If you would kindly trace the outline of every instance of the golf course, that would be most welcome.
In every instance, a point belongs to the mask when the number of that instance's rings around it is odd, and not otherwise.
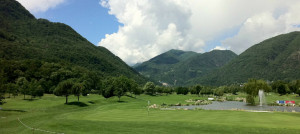
[[[85,97],[81,97],[79,103],[76,96],[69,96],[69,104],[64,104],[65,97],[58,97],[51,94],[46,94],[41,98],[23,100],[23,95],[15,97],[7,98],[5,104],[1,105],[0,118],[0,134],[15,133],[22,133],[26,134],[35,133],[63,133],[67,134],[86,133],[99,133],[103,134],[114,133],[195,133],[257,133],[273,133],[295,134],[300,133],[300,129],[299,125],[300,119],[300,113],[294,112],[255,112],[232,110],[204,110],[198,109],[194,110],[176,109],[170,109],[150,108],[148,113],[148,100],[150,101],[150,105],[155,104],[159,105],[164,104],[175,104],[177,103],[186,104],[188,99],[208,99],[204,96],[192,95],[159,95],[155,96],[143,95],[137,96],[136,98],[127,96],[122,97],[120,102],[117,97],[113,97],[106,99],[100,95],[89,95]],[[272,95],[268,101],[274,101],[271,99],[293,99],[299,102],[300,98],[295,95],[286,95],[282,96]]]

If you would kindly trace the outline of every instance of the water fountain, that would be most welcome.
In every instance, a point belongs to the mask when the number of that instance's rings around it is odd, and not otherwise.
[[[265,95],[263,90],[259,90],[258,94],[259,96],[259,106],[263,106],[263,104],[266,104]]]

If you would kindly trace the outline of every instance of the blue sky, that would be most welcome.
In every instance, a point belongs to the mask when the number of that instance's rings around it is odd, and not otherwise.
[[[50,9],[44,12],[39,12],[33,13],[36,18],[42,18],[47,19],[53,22],[61,22],[66,24],[70,26],[74,29],[80,34],[84,37],[88,39],[89,41],[95,45],[97,45],[100,40],[105,37],[105,34],[111,34],[118,31],[119,24],[121,25],[113,15],[108,15],[108,9],[103,7],[99,4],[99,0],[70,0],[58,6],[53,9]]]
[[[300,0],[294,0],[230,0],[226,1],[222,0],[17,0],[27,9],[38,18],[44,18],[54,22],[62,22],[72,27],[80,34],[95,45],[105,47],[118,56],[128,64],[132,65],[136,63],[145,61],[171,49],[177,49],[202,53],[216,49],[223,50],[227,49],[239,54],[248,48],[264,40],[277,35],[295,31],[300,31]]]

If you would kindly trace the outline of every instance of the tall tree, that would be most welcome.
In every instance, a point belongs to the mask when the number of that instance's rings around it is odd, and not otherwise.
[[[5,86],[4,88],[5,85],[0,83],[0,104],[2,104],[4,99],[5,99],[4,94],[5,96]]]
[[[250,105],[255,105],[255,103],[254,98],[259,95],[258,94],[259,90],[270,91],[271,89],[271,87],[263,80],[250,79],[245,85],[244,88],[244,90],[247,94],[247,98],[246,96],[247,103],[252,104]]]
[[[38,80],[32,79],[31,78],[31,82],[30,80],[28,87],[29,85],[28,89],[30,96],[31,94],[31,99],[32,99],[37,96],[36,92],[39,85],[40,84],[36,81]]]
[[[72,86],[72,91],[75,96],[77,96],[78,100],[79,103],[79,98],[82,93],[84,86],[82,83],[75,83],[73,87]]]
[[[116,77],[113,82],[114,90],[114,96],[117,96],[119,98],[119,102],[121,97],[121,96],[126,95],[124,94],[128,91],[130,91],[131,85],[130,81],[127,77],[123,76],[119,76],[121,77]]]
[[[10,95],[8,97],[10,98],[11,93],[14,97],[17,92],[18,88],[16,84],[12,83],[7,83],[9,84],[5,84],[7,85],[5,86],[7,90],[7,93]]]
[[[101,93],[104,98],[109,98],[113,96],[114,96],[113,84],[112,84],[114,80],[111,76],[110,78],[108,78],[104,80],[102,86],[103,84],[103,89],[101,91],[103,92]]]
[[[129,91],[130,93],[135,95],[135,99],[136,97],[136,95],[140,95],[142,92],[142,90],[138,85],[135,80],[131,79],[129,79],[130,88]]]
[[[55,90],[54,89],[54,94],[58,96],[65,96],[66,98],[66,102],[65,102],[67,105],[68,101],[68,97],[71,93],[72,95],[72,88],[74,84],[74,83],[73,81],[69,79],[70,80],[66,80],[62,82],[61,81]]]
[[[24,100],[25,99],[25,95],[29,93],[28,87],[29,89],[28,85],[29,83],[25,77],[19,77],[16,82],[19,88],[19,89],[24,96]]]

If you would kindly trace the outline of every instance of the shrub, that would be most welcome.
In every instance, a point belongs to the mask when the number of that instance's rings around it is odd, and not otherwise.
[[[179,94],[187,95],[189,91],[187,87],[177,87],[176,89],[176,93]]]

